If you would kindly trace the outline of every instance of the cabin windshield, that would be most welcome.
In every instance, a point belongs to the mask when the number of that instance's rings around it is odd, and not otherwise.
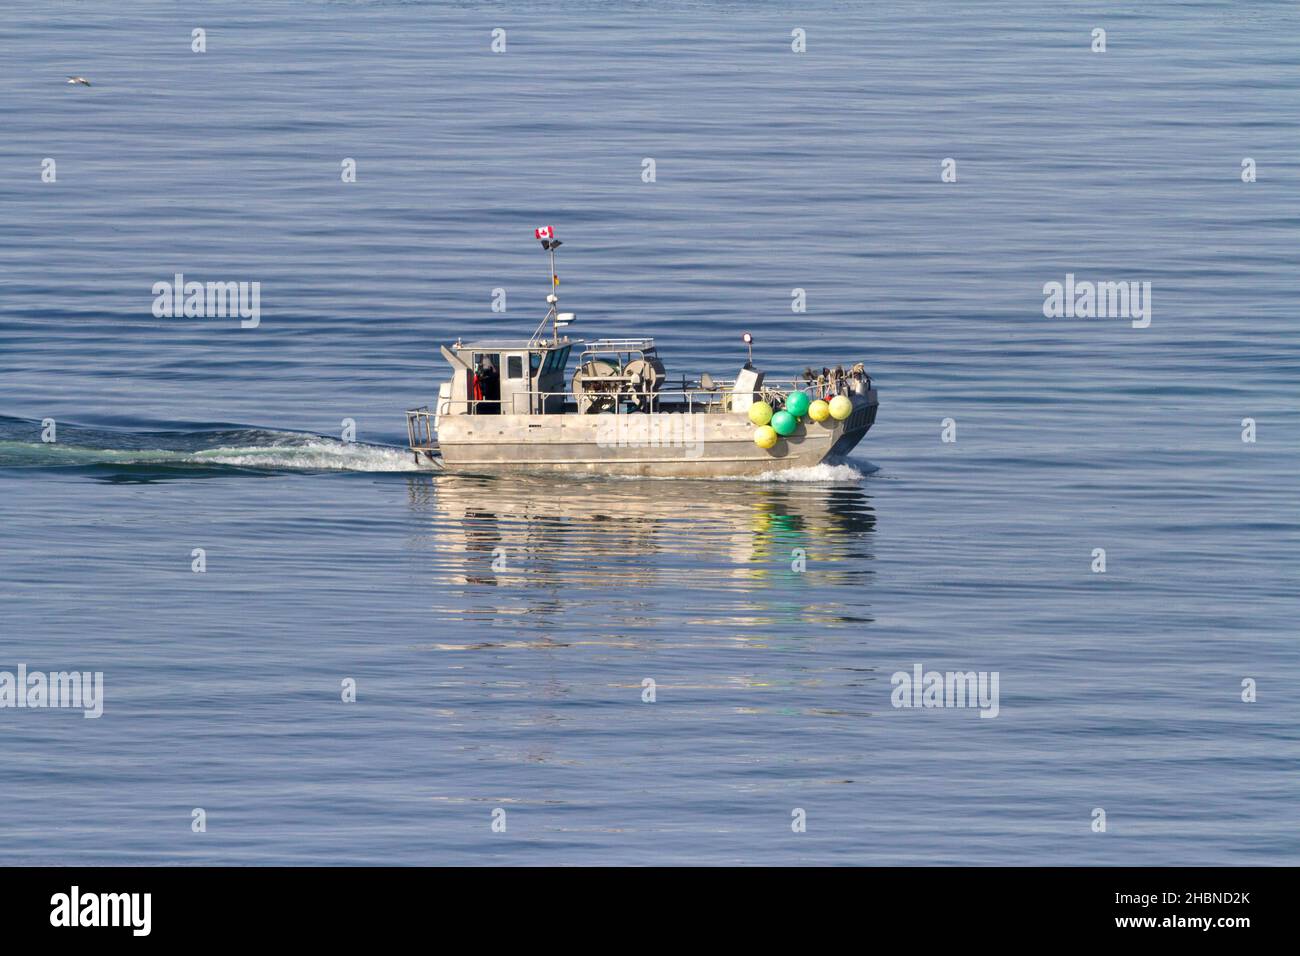
[[[545,373],[563,371],[567,364],[570,351],[570,346],[563,346],[563,347],[551,350],[546,355],[546,360],[542,370]]]

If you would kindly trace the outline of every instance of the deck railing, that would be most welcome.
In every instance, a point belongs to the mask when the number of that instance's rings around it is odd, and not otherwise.
[[[426,405],[406,412],[407,419],[409,448],[430,448],[435,446],[433,423],[433,414]]]
[[[574,413],[578,401],[570,391],[550,392],[531,390],[512,393],[500,401],[450,399],[438,398],[436,414],[426,406],[407,411],[408,432],[413,448],[434,444],[433,420],[436,415],[447,414],[481,415],[486,414],[547,414],[547,404],[559,407],[548,414]],[[683,406],[687,414],[724,412],[728,410],[734,381],[717,380],[712,388],[686,387],[676,389],[634,390],[621,387],[583,393],[590,401],[589,408],[598,406],[601,413],[638,414],[663,411],[665,406],[674,411]],[[758,397],[769,402],[782,403],[795,391],[801,391],[813,398],[820,397],[826,386],[794,379],[787,384],[764,383]],[[593,379],[594,384],[605,380],[614,385],[618,380],[612,379]]]

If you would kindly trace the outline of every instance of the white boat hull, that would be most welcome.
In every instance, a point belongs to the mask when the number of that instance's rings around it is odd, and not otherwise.
[[[805,419],[791,436],[780,439],[772,449],[762,449],[753,442],[754,427],[743,413],[662,413],[510,415],[443,415],[437,422],[437,448],[414,449],[419,463],[452,471],[485,474],[513,472],[656,477],[754,477],[773,472],[816,466],[831,456],[844,456],[857,444],[874,422],[877,405],[875,390],[852,397],[853,411],[845,420],[819,423]]]

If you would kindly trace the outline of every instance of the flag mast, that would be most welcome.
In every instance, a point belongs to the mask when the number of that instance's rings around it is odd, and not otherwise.
[[[552,347],[558,340],[558,296],[555,291],[558,286],[559,282],[555,264],[555,249],[562,244],[560,240],[554,238],[554,228],[549,226],[535,228],[535,238],[540,240],[543,248],[548,251],[550,263],[551,290],[547,297],[548,311],[533,334],[531,341],[535,341],[549,319],[552,323]]]
[[[555,290],[558,286],[558,277],[555,264],[555,249],[560,244],[559,240],[543,241],[543,247],[548,249],[550,258],[550,269],[552,288],[549,298],[550,306],[550,314],[552,318],[552,346],[558,342],[558,294]]]

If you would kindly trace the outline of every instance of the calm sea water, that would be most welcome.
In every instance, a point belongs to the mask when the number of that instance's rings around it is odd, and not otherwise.
[[[1298,861],[1297,447],[1300,16],[1294,4],[692,4],[152,3],[106,6],[24,1],[5,7],[0,45],[0,669],[103,671],[105,713],[0,709],[0,841],[6,861],[39,863],[855,863],[1278,864]],[[878,424],[848,462],[783,481],[498,480],[417,474],[401,451],[404,408],[430,402],[445,371],[436,347],[459,336],[526,334],[541,316],[548,272],[531,228],[557,226],[563,298],[585,335],[655,334],[672,373],[735,372],[748,329],[768,370],[864,360],[882,393]],[[179,272],[193,279],[261,282],[261,322],[152,317],[152,285]],[[999,673],[1000,714],[891,707],[891,675],[914,668]],[[1043,318],[1043,284],[1077,278],[1152,283],[1152,322]],[[1107,52],[1090,52],[1094,27],[1107,30]],[[206,29],[207,53],[191,52],[193,28]],[[360,445],[338,440],[350,417]]]

